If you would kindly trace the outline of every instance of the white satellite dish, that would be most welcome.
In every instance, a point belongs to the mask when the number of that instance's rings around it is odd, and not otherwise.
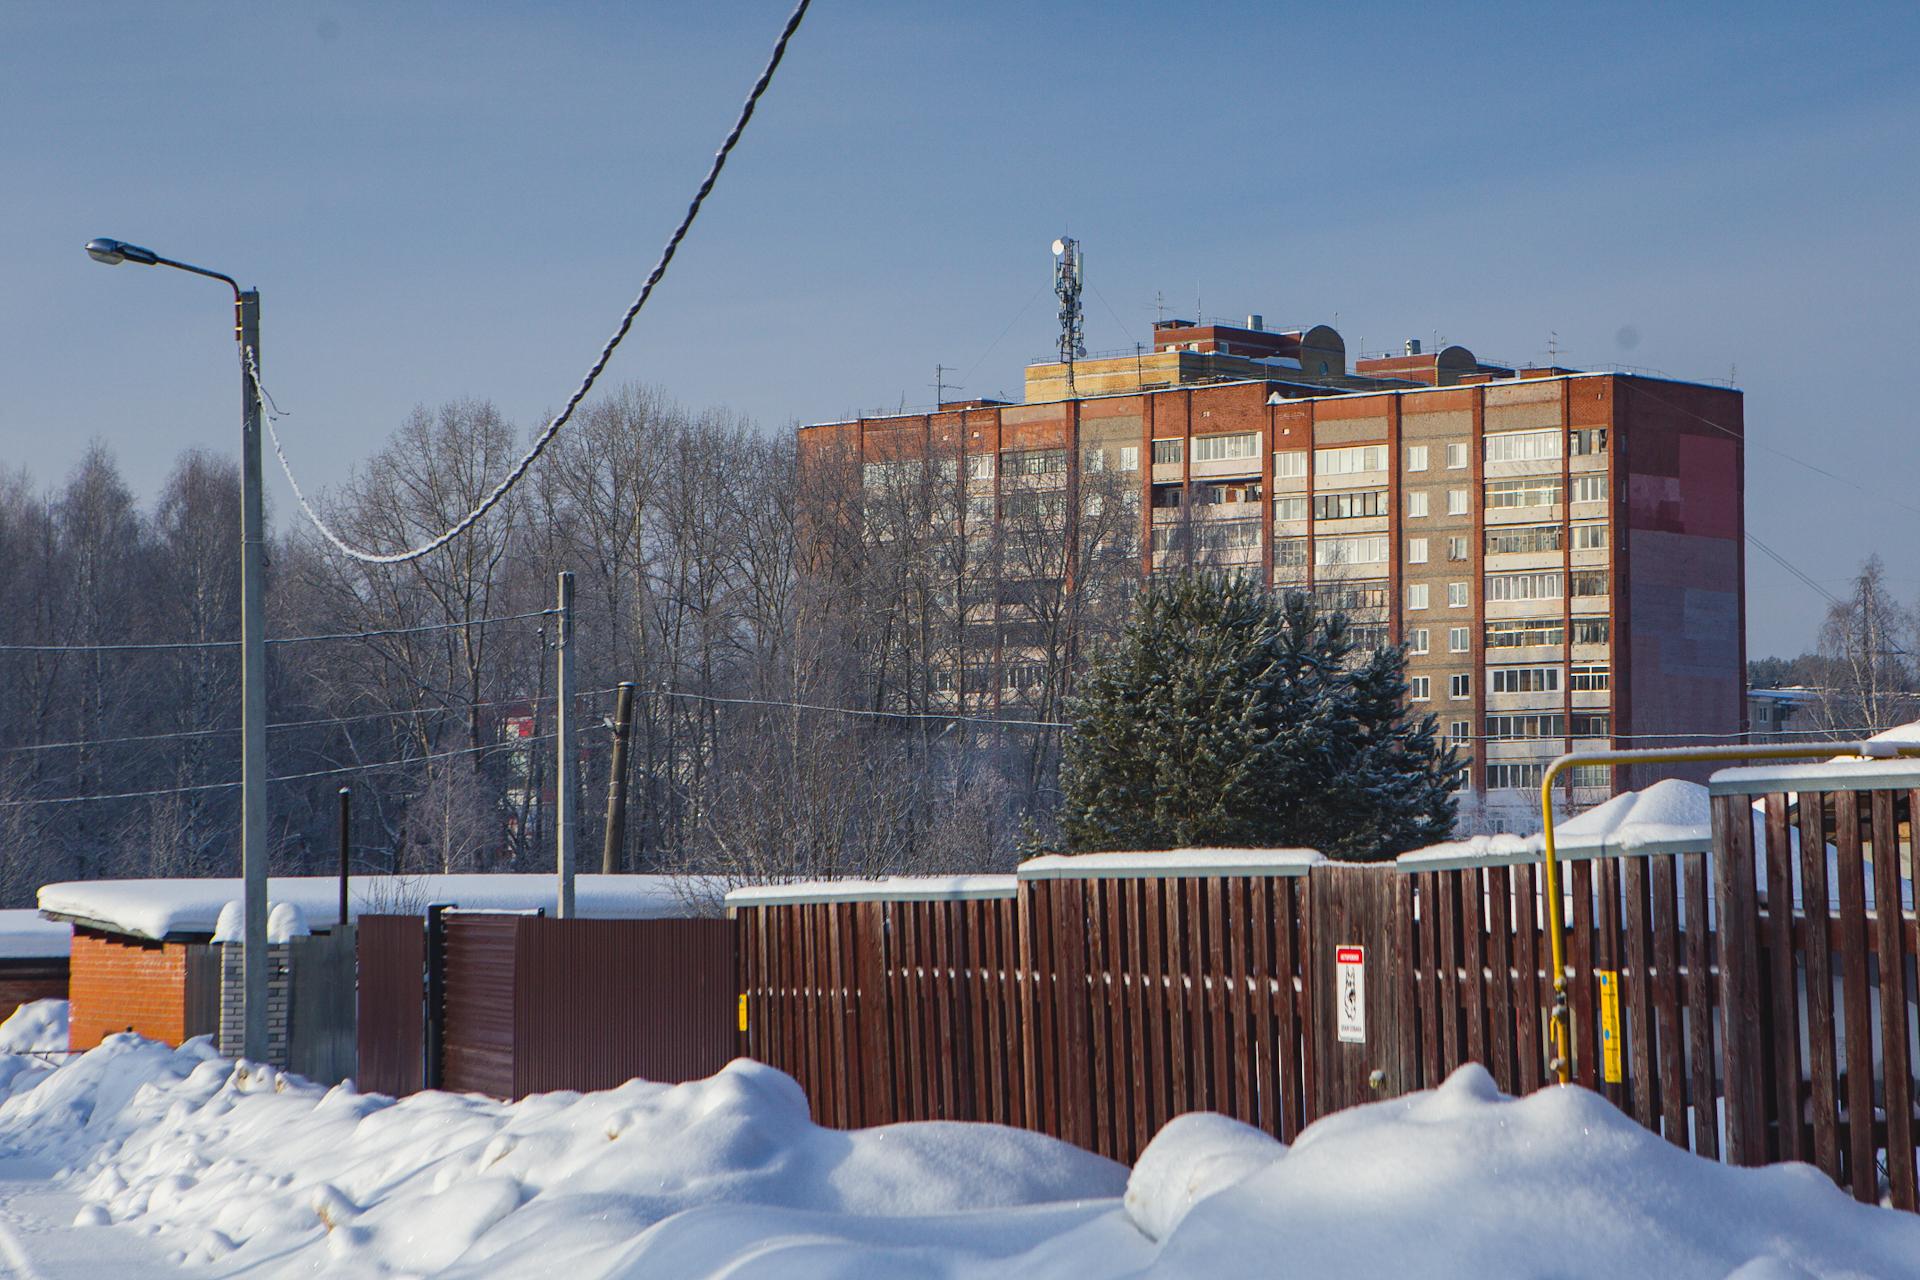
[[[1066,250],[1066,242],[1062,239],[1057,238],[1052,243],[1052,252],[1056,257],[1064,254]]]

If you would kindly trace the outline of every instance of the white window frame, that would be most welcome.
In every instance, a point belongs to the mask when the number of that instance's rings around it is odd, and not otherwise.
[[[1409,633],[1408,652],[1411,654],[1424,655],[1430,652],[1430,632],[1428,628],[1413,628]]]
[[[1471,651],[1471,627],[1450,627],[1449,632],[1449,653],[1466,653]]]
[[[1562,431],[1558,428],[1541,429],[1489,433],[1483,437],[1484,457],[1487,462],[1530,461],[1556,460],[1562,455]]]
[[[1468,514],[1468,490],[1461,488],[1448,489],[1447,496],[1447,513],[1454,516]]]
[[[1274,474],[1277,479],[1304,479],[1307,474],[1307,450],[1285,450],[1274,452]]]
[[[1472,677],[1470,672],[1456,672],[1449,675],[1449,700],[1470,700],[1472,696]]]
[[[1426,517],[1429,513],[1429,497],[1427,492],[1423,490],[1415,490],[1408,493],[1408,505],[1407,514],[1409,518]]]
[[[1469,589],[1469,584],[1464,582],[1449,582],[1448,587],[1448,608],[1465,608],[1471,605]]]
[[[1470,457],[1468,444],[1464,442],[1453,442],[1446,445],[1447,453],[1446,465],[1447,469],[1464,469],[1470,465]]]
[[[1423,537],[1408,538],[1407,547],[1407,557],[1408,563],[1419,564],[1429,563],[1429,548],[1428,539]]]
[[[1411,583],[1407,585],[1407,600],[1406,609],[1411,610],[1426,610],[1429,606],[1429,583]]]
[[[1427,702],[1431,700],[1431,678],[1423,675],[1409,677],[1409,700],[1415,702]]]
[[[1260,441],[1258,432],[1242,432],[1193,436],[1193,462],[1198,463],[1248,460],[1258,457]]]
[[[1409,445],[1407,451],[1407,459],[1406,470],[1412,472],[1423,472],[1429,469],[1429,447],[1425,445]]]

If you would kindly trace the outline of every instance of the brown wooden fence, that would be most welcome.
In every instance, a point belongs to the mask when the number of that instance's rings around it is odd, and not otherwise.
[[[1508,1093],[1527,1093],[1550,1079],[1546,1013],[1553,997],[1543,872],[1536,855],[1459,851],[1411,856],[1392,866],[1204,865],[1204,856],[1116,855],[1030,861],[1017,879],[905,890],[900,884],[759,890],[736,896],[750,1053],[799,1077],[822,1124],[864,1125],[909,1118],[993,1119],[1036,1129],[1128,1161],[1169,1117],[1193,1108],[1222,1111],[1289,1139],[1320,1113],[1438,1083],[1463,1062],[1482,1063]],[[1713,849],[1699,839],[1576,852],[1563,864],[1573,1076],[1673,1144],[1736,1164],[1808,1159],[1863,1199],[1877,1198],[1883,1169],[1893,1204],[1917,1208],[1915,1064],[1920,1061],[1920,930],[1913,911],[1913,829],[1920,773],[1867,782],[1858,771],[1796,792],[1742,770],[1715,783]],[[1365,961],[1363,1034],[1336,1035],[1336,948]]]
[[[735,954],[732,923],[724,919],[561,920],[532,915],[446,911],[432,918],[362,916],[360,942],[360,1087],[399,1096],[428,1086],[508,1098],[561,1089],[586,1090],[612,1087],[635,1077],[669,1084],[711,1075],[736,1055]]]

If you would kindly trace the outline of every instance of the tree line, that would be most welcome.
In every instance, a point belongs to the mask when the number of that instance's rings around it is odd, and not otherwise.
[[[362,871],[544,870],[552,866],[555,675],[550,616],[558,571],[574,572],[581,865],[597,870],[616,684],[636,683],[627,818],[617,869],[695,871],[727,882],[779,874],[876,874],[1006,867],[1022,839],[1048,835],[1058,796],[1059,721],[1073,663],[1116,624],[1138,579],[1138,489],[1120,476],[1076,478],[1069,508],[1058,473],[1003,477],[991,521],[968,477],[934,459],[889,469],[823,450],[799,459],[791,430],[768,434],[724,410],[690,410],[654,387],[627,386],[584,412],[494,513],[442,550],[406,566],[368,566],[334,553],[300,520],[284,521],[268,552],[270,802],[275,874],[322,873],[335,865],[337,788],[353,788],[353,865]],[[97,443],[63,484],[44,489],[22,472],[0,476],[0,647],[0,752],[0,899],[25,905],[39,883],[64,878],[238,874],[238,772],[238,467],[226,457],[187,452],[143,508],[106,445]],[[482,400],[419,409],[321,505],[325,518],[357,545],[396,549],[440,531],[482,498],[523,448],[527,434]],[[203,647],[101,649],[155,642]]]

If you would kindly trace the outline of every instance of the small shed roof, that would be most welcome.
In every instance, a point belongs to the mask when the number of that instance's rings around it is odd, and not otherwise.
[[[244,896],[244,882],[237,878],[82,881],[49,884],[38,890],[39,909],[45,919],[153,940],[203,940],[213,934],[222,906]],[[349,914],[416,913],[433,903],[453,904],[466,909],[525,910],[556,907],[557,885],[552,874],[457,874],[449,875],[350,877]],[[600,918],[672,918],[694,913],[675,876],[593,874],[576,877],[577,915]],[[327,929],[338,923],[338,877],[271,877],[268,894],[270,902],[296,904],[312,928]]]

